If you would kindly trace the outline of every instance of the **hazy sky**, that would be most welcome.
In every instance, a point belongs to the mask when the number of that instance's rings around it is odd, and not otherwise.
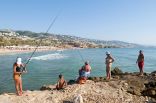
[[[17,30],[28,30],[36,32],[45,32],[53,18],[57,15],[57,14],[62,8],[62,12],[52,28],[49,32],[52,33],[62,34],[66,34],[89,38],[95,39],[110,40],[119,40],[123,41],[136,43],[150,45],[156,45],[156,0],[0,0],[0,29],[7,28]]]

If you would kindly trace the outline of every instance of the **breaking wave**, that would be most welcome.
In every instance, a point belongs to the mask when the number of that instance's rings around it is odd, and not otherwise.
[[[61,59],[66,57],[68,56],[65,56],[59,53],[55,53],[53,54],[49,54],[40,56],[34,57],[31,59],[40,60],[48,60]]]

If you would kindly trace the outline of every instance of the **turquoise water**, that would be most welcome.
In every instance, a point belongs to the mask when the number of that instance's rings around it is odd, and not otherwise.
[[[47,84],[55,84],[58,76],[61,72],[63,74],[66,80],[73,79],[75,79],[78,75],[78,70],[83,64],[82,58],[79,54],[78,50],[65,50],[63,51],[56,51],[42,52],[36,53],[28,65],[27,69],[28,73],[23,75],[23,89],[26,90],[30,90],[39,89],[42,85]],[[156,70],[156,49],[154,48],[113,48],[109,49],[85,49],[79,50],[81,54],[85,60],[89,60],[92,67],[92,71],[91,75],[94,76],[105,76],[105,66],[104,62],[105,58],[105,53],[106,51],[110,51],[115,59],[115,64],[114,62],[113,67],[117,67],[116,66],[120,68],[124,71],[130,72],[134,72],[138,71],[138,69],[135,62],[136,62],[137,57],[139,49],[143,49],[145,57],[145,68],[144,68],[146,72],[150,72]],[[30,53],[24,53],[22,54],[1,55],[0,56],[0,93],[7,92],[13,92],[15,91],[14,86],[14,82],[12,76],[12,70],[13,72],[12,66],[15,61],[17,56],[22,57],[24,61],[23,62],[27,61],[26,60],[30,55]]]

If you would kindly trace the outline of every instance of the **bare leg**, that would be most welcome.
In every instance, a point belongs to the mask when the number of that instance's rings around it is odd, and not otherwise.
[[[106,65],[106,78],[107,80],[109,75],[108,72],[108,67]]]
[[[15,87],[17,95],[20,95],[19,90],[19,80],[17,79],[13,81],[15,81]]]
[[[111,75],[110,66],[108,68],[108,79],[111,79]]]
[[[140,75],[143,76],[143,68],[140,68]]]
[[[106,67],[106,76],[107,74],[106,79],[110,79],[110,66],[108,64]]]
[[[21,96],[23,92],[22,85],[22,78],[20,76],[19,83],[19,87]]]

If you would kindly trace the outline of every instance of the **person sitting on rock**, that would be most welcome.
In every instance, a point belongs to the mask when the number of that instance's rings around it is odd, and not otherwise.
[[[86,83],[85,82],[90,75],[91,70],[91,66],[90,66],[88,61],[86,61],[84,67],[83,65],[79,71],[79,80],[78,80],[80,84]]]
[[[89,66],[89,61],[86,61],[84,67],[83,65],[79,71],[79,76],[82,77],[86,77],[86,78],[90,76],[91,68],[90,64]]]
[[[64,89],[67,85],[67,83],[62,74],[60,74],[59,77],[59,79],[57,83],[56,88],[57,90]]]

